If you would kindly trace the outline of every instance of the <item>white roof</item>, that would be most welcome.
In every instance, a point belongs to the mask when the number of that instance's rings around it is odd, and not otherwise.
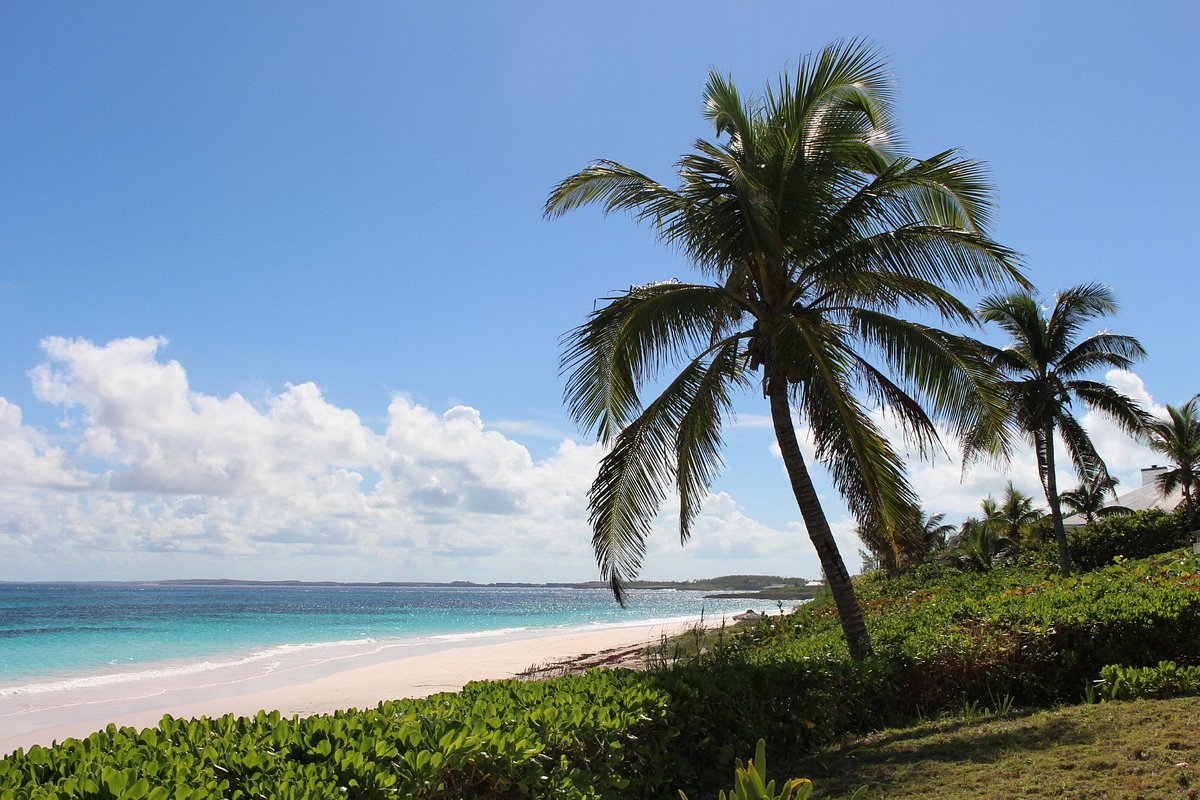
[[[1133,511],[1141,511],[1155,508],[1168,512],[1173,511],[1183,500],[1182,488],[1178,489],[1169,496],[1163,496],[1155,482],[1151,482],[1130,491],[1117,497],[1115,501],[1106,503],[1105,507],[1118,506],[1123,506]],[[1087,521],[1080,514],[1072,514],[1063,520],[1064,527],[1082,527]]]

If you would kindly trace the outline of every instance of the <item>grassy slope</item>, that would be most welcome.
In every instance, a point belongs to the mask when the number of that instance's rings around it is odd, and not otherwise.
[[[1196,798],[1200,780],[1200,697],[1067,707],[1034,713],[1015,713],[1002,717],[948,720],[879,732],[786,764],[778,755],[772,765],[773,776],[802,775],[815,781],[814,800],[849,798],[854,789],[868,783],[870,800],[923,798],[929,800],[971,800],[977,798]]]

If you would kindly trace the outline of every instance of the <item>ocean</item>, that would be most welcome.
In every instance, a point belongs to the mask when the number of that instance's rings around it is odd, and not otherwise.
[[[317,668],[353,658],[361,660],[452,647],[455,643],[554,633],[570,629],[705,617],[712,625],[755,604],[744,600],[706,600],[700,592],[669,590],[631,590],[628,608],[619,608],[607,590],[547,587],[463,587],[170,585],[147,583],[0,583],[0,701],[21,703],[38,695],[62,696],[146,683],[202,686]]]

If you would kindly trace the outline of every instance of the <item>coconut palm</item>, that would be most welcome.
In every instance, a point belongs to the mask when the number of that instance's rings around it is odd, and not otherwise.
[[[953,559],[959,568],[968,571],[985,572],[1009,558],[1016,547],[1016,543],[987,525],[977,524],[967,526],[963,531],[959,545],[952,552]]]
[[[1009,481],[1004,494],[997,505],[997,515],[996,519],[1002,527],[1002,533],[1010,541],[1015,543],[1020,542],[1022,532],[1031,524],[1044,516],[1042,511],[1033,507],[1034,498],[1014,488],[1013,482]]]
[[[948,561],[965,570],[982,572],[990,570],[997,562],[1008,557],[1018,546],[1017,541],[1005,534],[1009,528],[1009,522],[1001,505],[994,496],[990,495],[981,501],[982,517],[969,517],[962,523],[959,533],[951,540]]]
[[[870,637],[796,437],[794,406],[812,431],[817,460],[829,466],[835,484],[858,519],[900,520],[917,505],[901,459],[870,414],[884,408],[921,453],[937,445],[936,419],[960,428],[981,423],[997,402],[978,350],[964,338],[895,315],[906,306],[926,309],[948,321],[971,322],[974,315],[950,290],[1022,281],[1012,253],[986,236],[991,194],[980,165],[949,151],[919,161],[897,152],[887,66],[868,45],[849,41],[800,60],[794,79],[786,75],[761,98],[743,98],[730,79],[711,72],[704,91],[704,115],[715,127],[716,141],[701,140],[677,163],[680,186],[675,190],[612,160],[597,162],[554,187],[544,210],[551,218],[590,202],[652,224],[660,240],[681,250],[712,283],[667,282],[634,287],[612,296],[569,335],[563,362],[566,400],[575,419],[611,445],[588,495],[597,563],[619,600],[624,582],[637,574],[654,519],[671,483],[680,497],[680,540],[688,539],[699,505],[720,465],[721,429],[736,390],[756,384],[768,400],[775,432],[792,490],[834,598],[853,658],[871,653]],[[640,394],[649,383],[662,393],[643,404]],[[657,383],[664,368],[681,364],[676,377]]]
[[[1133,513],[1128,507],[1113,504],[1109,505],[1110,498],[1115,499],[1115,489],[1120,481],[1114,476],[1098,475],[1092,479],[1084,481],[1074,489],[1062,492],[1060,498],[1063,505],[1072,513],[1083,517],[1087,524],[1104,517]]]
[[[1169,459],[1173,467],[1160,474],[1157,479],[1160,490],[1164,495],[1181,489],[1184,497],[1185,512],[1189,529],[1200,522],[1200,499],[1195,495],[1200,486],[1200,395],[1196,395],[1178,408],[1167,405],[1167,419],[1152,419],[1144,426],[1142,437],[1149,447]]]
[[[945,548],[947,536],[956,530],[953,525],[943,523],[946,514],[928,515],[922,508],[914,508],[909,516],[893,528],[875,519],[860,522],[855,529],[855,534],[867,548],[864,562],[872,564],[872,569],[883,569],[889,577],[896,577],[902,572],[926,562],[931,554]]]
[[[1128,369],[1146,353],[1136,338],[1103,331],[1077,342],[1078,331],[1090,320],[1117,311],[1111,290],[1098,284],[1085,284],[1060,292],[1047,318],[1035,295],[1028,291],[985,298],[978,310],[983,321],[996,323],[1013,340],[1005,349],[989,348],[996,366],[1005,375],[1001,388],[1008,400],[1009,426],[1034,445],[1040,477],[1049,506],[1058,547],[1061,574],[1070,575],[1071,567],[1057,486],[1055,436],[1061,436],[1076,471],[1084,482],[1108,475],[1107,468],[1085,429],[1073,415],[1072,403],[1076,400],[1116,421],[1131,434],[1139,430],[1147,416],[1134,401],[1111,386],[1082,377],[1100,367]],[[1005,454],[1010,451],[1012,438],[1008,431],[990,431],[968,437],[965,449],[968,461],[985,445]]]
[[[989,495],[980,502],[982,517],[967,517],[960,526],[960,533],[956,539],[960,540],[977,527],[985,527],[992,531],[1002,530],[1005,526],[1000,506],[993,495]],[[951,543],[957,546],[958,540]]]
[[[922,509],[916,509],[915,513],[908,523],[897,530],[893,537],[899,569],[909,569],[927,561],[931,555],[945,549],[948,536],[956,531],[955,526],[944,522],[946,514],[942,513],[930,515]]]

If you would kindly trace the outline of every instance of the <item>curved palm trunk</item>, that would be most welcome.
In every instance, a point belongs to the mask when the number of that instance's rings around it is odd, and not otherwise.
[[[1060,501],[1057,489],[1053,443],[1054,428],[1052,423],[1047,423],[1043,433],[1044,443],[1039,458],[1042,462],[1044,479],[1043,485],[1051,514],[1054,532],[1058,546],[1059,564],[1062,576],[1067,577],[1071,575],[1072,564],[1061,511]]]
[[[852,659],[859,661],[874,654],[870,638],[847,570],[837,548],[798,444],[787,397],[787,385],[784,379],[773,378],[768,381],[768,394],[775,433],[794,494],[807,530],[819,558],[835,602]]]

